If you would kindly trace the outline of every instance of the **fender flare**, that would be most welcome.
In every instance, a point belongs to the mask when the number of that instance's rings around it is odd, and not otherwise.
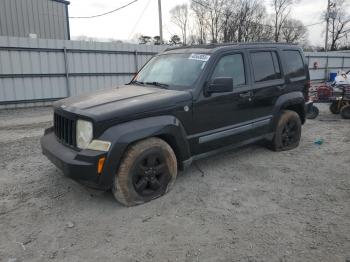
[[[189,145],[186,138],[187,136],[184,128],[180,121],[175,116],[169,115],[165,115],[163,116],[159,116],[140,119],[118,124],[107,129],[103,133],[98,139],[112,142],[111,143],[111,148],[107,155],[104,171],[101,177],[101,182],[105,183],[112,184],[115,173],[122,159],[124,153],[129,145],[137,141],[150,137],[159,137],[165,140],[173,149],[178,159],[179,164],[191,157]]]
[[[277,122],[281,112],[284,108],[287,108],[291,106],[300,106],[301,112],[301,120],[303,124],[305,121],[305,101],[303,93],[299,91],[295,91],[297,92],[292,92],[285,94],[281,95],[277,100],[274,107],[273,111],[273,115],[272,126],[274,128]]]

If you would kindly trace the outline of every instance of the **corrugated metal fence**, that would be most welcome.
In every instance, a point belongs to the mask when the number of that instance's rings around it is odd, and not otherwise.
[[[29,37],[31,33],[37,35],[38,38],[61,39],[70,39],[68,13],[68,6],[69,2],[62,0],[0,0],[0,35],[4,36],[23,37]]]
[[[37,39],[6,37],[0,37],[0,105],[8,107],[15,104],[20,105],[51,101],[77,94],[127,83],[138,70],[153,56],[167,48],[163,46],[140,45],[113,43],[104,43],[58,40]]]
[[[38,39],[7,37],[0,37],[0,108],[8,107],[40,105],[47,104],[51,101],[73,95],[127,83],[138,70],[154,55],[164,50],[166,46],[139,45],[112,43],[104,43]],[[350,70],[350,53],[340,53],[331,52],[327,53],[306,53],[312,80],[319,80],[326,79],[331,71]],[[319,69],[313,69],[316,61]]]
[[[327,52],[329,53],[321,52],[305,52],[306,57],[308,62],[309,70],[311,79],[315,81],[329,79],[330,73],[336,73],[339,71],[345,71],[350,70],[350,53],[346,52]]]

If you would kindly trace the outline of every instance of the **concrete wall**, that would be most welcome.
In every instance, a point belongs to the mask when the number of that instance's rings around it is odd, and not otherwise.
[[[0,36],[29,37],[30,34],[36,34],[37,38],[54,39],[70,39],[69,33],[68,10],[67,6],[70,2],[59,0],[0,0]]]

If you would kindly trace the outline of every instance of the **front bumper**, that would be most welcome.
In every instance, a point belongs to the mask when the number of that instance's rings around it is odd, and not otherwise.
[[[53,132],[47,131],[40,141],[43,154],[54,164],[60,169],[62,170],[65,175],[70,177],[75,180],[94,188],[105,190],[111,188],[110,179],[102,179],[110,173],[106,171],[106,166],[104,166],[102,173],[98,174],[97,170],[98,162],[101,157],[106,156],[105,152],[90,150],[83,150],[79,151],[64,145],[57,140],[55,135]]]

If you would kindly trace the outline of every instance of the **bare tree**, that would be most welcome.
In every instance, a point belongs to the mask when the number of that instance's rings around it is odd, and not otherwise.
[[[272,5],[274,12],[274,38],[275,42],[279,42],[280,41],[281,31],[285,23],[289,17],[291,10],[291,6],[297,1],[295,0],[272,0]]]
[[[181,4],[183,5],[178,5],[174,7],[174,8],[170,10],[171,17],[171,21],[180,28],[182,36],[183,44],[186,45],[187,43],[187,38],[188,18],[188,5],[186,4]]]
[[[187,43],[188,45],[192,45],[201,44],[200,42],[200,38],[197,36],[199,35],[191,34],[187,37]]]
[[[240,18],[241,16],[242,25],[239,34],[241,34],[240,41],[248,42],[249,41],[265,41],[271,39],[271,26],[266,24],[268,24],[267,19],[267,12],[265,7],[260,1],[256,0],[240,0],[241,4],[241,11]]]
[[[222,30],[222,22],[221,17],[224,10],[225,5],[227,1],[223,0],[207,0],[208,2],[208,6],[209,12],[208,17],[209,15],[209,26],[211,37],[211,42],[213,43],[217,43],[219,39],[220,34]]]
[[[330,11],[329,20],[330,18],[330,25],[328,29],[330,33],[331,40],[331,50],[337,50],[341,45],[343,40],[345,45],[350,41],[346,41],[350,35],[350,13],[346,11],[348,10],[348,6],[344,0],[335,0]]]
[[[281,34],[283,38],[283,40],[287,42],[288,43],[296,43],[307,40],[306,39],[307,33],[307,29],[303,24],[301,21],[294,19],[288,19],[284,24],[284,25],[281,30]]]
[[[222,17],[222,41],[225,42],[232,42],[237,41],[237,39],[236,32],[239,25],[238,21],[236,19],[236,15],[237,17],[236,11],[234,7],[234,5],[226,5],[223,12]]]
[[[198,31],[198,40],[199,44],[203,44],[206,43],[207,35],[207,31],[208,25],[207,21],[208,17],[208,9],[206,5],[208,1],[202,0],[191,0],[191,8],[192,10],[195,15],[195,21]]]
[[[223,41],[226,42],[238,41],[236,42],[259,41],[267,40],[271,39],[271,33],[272,27],[268,25],[267,16],[267,12],[265,7],[260,1],[256,0],[230,0],[231,4],[226,5],[224,12],[222,16],[223,22]]]
[[[192,32],[197,30],[191,30],[191,43],[206,43],[206,35],[213,44],[220,41],[227,42],[269,41],[282,41],[295,42],[303,40],[306,36],[307,32],[306,28],[300,23],[295,20],[289,19],[289,15],[293,4],[300,0],[271,0],[274,12],[273,25],[265,7],[261,0],[191,0],[191,9],[194,15],[198,34]]]

